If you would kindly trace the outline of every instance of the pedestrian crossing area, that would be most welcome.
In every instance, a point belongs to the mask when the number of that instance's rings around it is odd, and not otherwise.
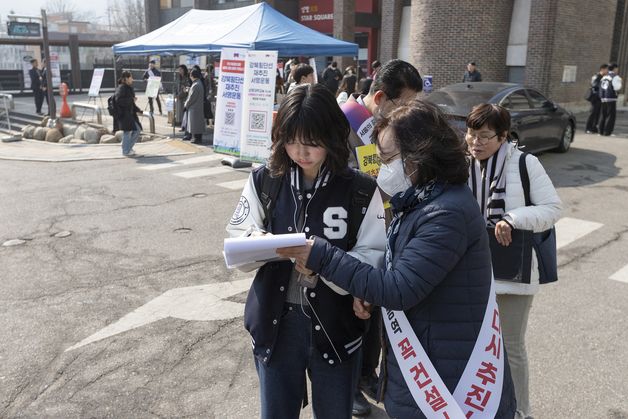
[[[139,167],[139,170],[154,172],[160,171],[179,178],[185,179],[204,178],[214,178],[218,180],[214,185],[224,189],[235,191],[241,191],[244,187],[247,181],[251,168],[241,169],[236,170],[228,166],[221,165],[220,161],[227,156],[219,154],[212,153],[210,154],[182,159],[174,161],[152,163]],[[240,178],[235,180],[233,178],[234,173],[238,174]],[[221,177],[231,179],[221,181]]]
[[[154,172],[163,172],[178,178],[185,179],[206,178],[211,179],[213,185],[231,191],[242,191],[247,181],[251,168],[239,169],[234,169],[229,166],[224,166],[219,162],[226,156],[219,154],[209,154],[172,161],[152,163],[139,167],[139,170]],[[581,240],[586,240],[589,235],[604,227],[603,223],[569,217],[563,217],[556,223],[557,243],[558,251]],[[609,279],[628,284],[628,264],[611,275]],[[253,168],[259,166],[254,164]]]

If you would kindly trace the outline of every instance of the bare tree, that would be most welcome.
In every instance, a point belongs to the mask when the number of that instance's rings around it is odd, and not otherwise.
[[[137,37],[146,33],[145,15],[144,6],[144,0],[109,0],[108,6],[109,20],[111,26],[117,27],[123,32],[127,33],[133,37]]]
[[[80,20],[89,21],[92,17],[92,13],[87,11],[81,11],[73,0],[47,0],[45,7],[48,14],[58,14],[63,15],[65,19],[70,21],[75,20]]]

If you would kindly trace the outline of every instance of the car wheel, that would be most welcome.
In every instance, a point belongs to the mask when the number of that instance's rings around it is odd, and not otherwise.
[[[556,150],[561,153],[564,153],[568,151],[570,147],[573,140],[574,132],[573,126],[571,122],[568,122],[563,132],[563,135],[560,143]]]

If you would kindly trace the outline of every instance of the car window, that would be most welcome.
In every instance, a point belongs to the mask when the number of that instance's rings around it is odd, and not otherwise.
[[[494,92],[472,91],[444,91],[440,90],[427,95],[427,100],[439,106],[445,113],[467,117],[466,116],[474,106],[483,103],[488,103],[494,95]]]
[[[542,95],[538,92],[534,90],[527,90],[530,100],[531,103],[533,108],[543,108],[545,102],[546,104],[547,100],[543,95]]]
[[[530,105],[528,99],[523,90],[517,90],[508,96],[502,101],[501,105],[510,110],[530,110]]]

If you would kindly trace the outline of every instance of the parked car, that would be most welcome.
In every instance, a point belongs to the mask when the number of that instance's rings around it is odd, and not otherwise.
[[[452,117],[452,124],[463,132],[466,131],[465,120],[474,105],[485,103],[489,103],[501,105],[510,111],[512,120],[510,137],[519,144],[523,151],[538,152],[546,150],[555,150],[559,152],[567,152],[573,140],[576,121],[574,115],[550,100],[536,90],[518,84],[508,83],[476,82],[474,83],[457,83],[442,88],[430,94],[427,99],[438,106]]]

